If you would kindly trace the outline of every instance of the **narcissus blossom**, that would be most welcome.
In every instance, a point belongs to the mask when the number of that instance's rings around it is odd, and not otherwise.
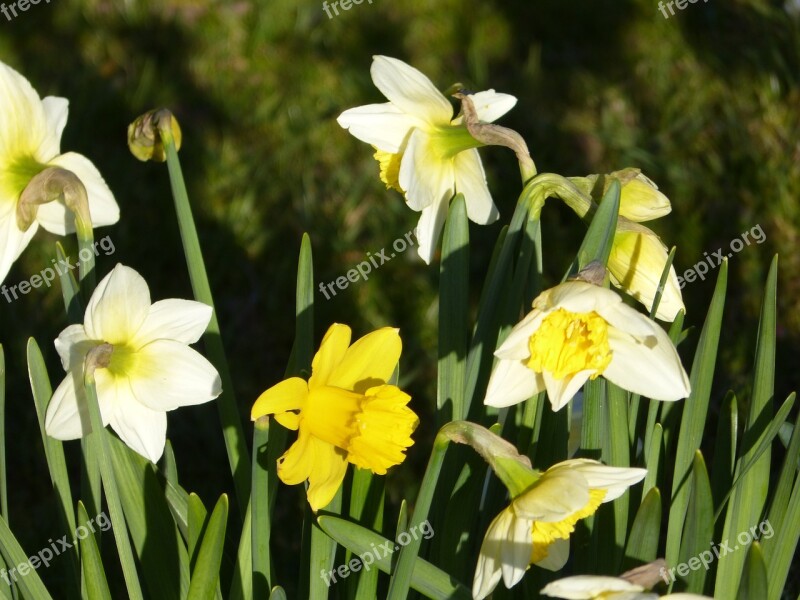
[[[406,406],[411,397],[388,382],[398,363],[402,347],[397,329],[386,327],[366,335],[351,345],[351,329],[345,325],[335,323],[328,330],[312,363],[312,374],[308,381],[297,377],[292,377],[268,389],[256,400],[250,416],[253,420],[272,414],[281,425],[298,432],[298,439],[278,461],[278,475],[285,484],[294,485],[308,480],[307,498],[314,512],[324,507],[333,499],[345,476],[348,463],[380,475],[405,460],[405,450],[414,443],[410,436],[418,424],[417,415]]]
[[[502,408],[521,402],[546,389],[554,411],[561,409],[587,381],[601,375],[613,383],[625,389],[652,399],[672,401],[687,397],[690,391],[690,384],[674,345],[661,327],[623,302],[619,295],[605,288],[583,281],[569,281],[543,292],[533,301],[533,309],[512,331],[495,353],[498,360],[491,375],[484,404]]]
[[[85,356],[94,347],[107,342],[113,347],[108,364],[94,372],[98,399],[103,424],[110,426],[129,447],[154,462],[158,461],[165,447],[167,420],[166,412],[180,407],[204,403],[216,398],[221,392],[220,376],[209,361],[188,346],[198,340],[207,327],[212,315],[211,307],[195,301],[168,299],[151,304],[149,289],[144,279],[133,269],[119,264],[98,285],[87,306],[83,324],[69,326],[58,336],[55,345],[67,374],[54,393],[46,412],[45,427],[47,434],[63,441],[82,437],[91,431],[83,381]]]
[[[570,600],[713,600],[706,596],[688,593],[679,593],[660,596],[655,593],[645,591],[643,586],[633,583],[623,578],[604,576],[578,575],[557,580],[550,583],[541,590],[542,595]]]
[[[57,97],[41,98],[24,77],[8,66],[0,62],[0,282],[5,279],[11,266],[28,244],[40,226],[54,234],[65,235],[75,230],[74,218],[62,201],[54,201],[38,206],[34,222],[24,230],[17,224],[17,206],[21,195],[33,177],[50,167],[60,167],[74,173],[86,188],[92,222],[95,227],[116,223],[119,218],[119,208],[111,192],[95,166],[84,156],[74,153],[61,153],[60,144],[61,136],[67,121],[68,100]]]
[[[409,207],[422,213],[416,232],[419,254],[427,264],[431,262],[447,213],[449,202],[456,193],[464,193],[468,218],[477,224],[493,223],[499,216],[488,188],[485,174],[477,148],[484,145],[470,135],[461,116],[453,119],[453,106],[425,75],[402,61],[384,56],[375,56],[371,68],[372,81],[390,102],[362,106],[345,111],[338,118],[339,124],[360,140],[370,144],[376,149],[375,157],[379,162],[381,179],[387,186],[403,193]],[[509,111],[516,103],[516,98],[490,90],[470,95],[480,122],[491,123]]]
[[[490,595],[501,579],[509,589],[520,581],[531,564],[554,571],[563,567],[569,556],[569,538],[577,522],[594,514],[602,503],[617,499],[631,486],[642,480],[646,474],[646,469],[610,467],[590,459],[574,459],[559,463],[540,474],[528,488],[514,497],[511,502],[490,524],[482,544],[473,584],[473,598],[480,600]]]

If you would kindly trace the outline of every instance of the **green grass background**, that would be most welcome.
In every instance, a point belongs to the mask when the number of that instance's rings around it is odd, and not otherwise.
[[[140,271],[150,283],[153,299],[191,296],[164,165],[140,164],[126,150],[127,124],[151,107],[169,106],[182,122],[184,146],[181,154],[244,420],[257,393],[281,379],[292,343],[296,259],[302,232],[311,234],[317,280],[329,282],[415,227],[417,216],[379,182],[371,149],[342,130],[334,119],[345,108],[383,100],[368,76],[373,53],[400,57],[425,72],[441,89],[457,81],[474,90],[492,88],[518,96],[519,105],[500,122],[523,133],[540,170],[578,176],[638,165],[670,196],[674,213],[653,225],[668,246],[677,245],[676,267],[680,273],[759,223],[768,237],[764,244],[747,246],[731,260],[731,281],[713,411],[727,389],[741,390],[750,374],[761,289],[771,254],[781,253],[777,396],[797,388],[800,326],[800,19],[779,0],[709,0],[665,19],[654,2],[634,0],[372,0],[329,20],[318,0],[220,1],[55,0],[33,6],[10,22],[0,15],[0,59],[21,71],[41,93],[69,97],[71,113],[62,148],[86,154],[104,174],[122,209],[121,223],[96,233],[113,238],[115,254],[97,259],[100,277],[120,261]],[[418,444],[394,476],[390,492],[412,496],[428,454],[435,386],[438,263],[428,268],[409,250],[329,301],[317,292],[318,338],[334,320],[351,324],[357,336],[387,323],[400,327],[405,347],[401,373],[422,421]],[[64,325],[60,291],[38,289],[10,305],[0,298],[0,339],[7,353],[11,525],[27,550],[33,552],[59,533],[24,363],[25,339],[35,335],[46,355],[54,385],[63,377],[51,342]],[[169,424],[184,485],[208,501],[232,487],[213,405],[172,413]],[[493,147],[482,151],[491,188],[502,215],[499,225],[471,228],[474,301],[500,226],[509,221],[520,186],[512,153]],[[551,201],[543,211],[545,270],[554,283],[570,263],[585,228],[567,209]],[[28,249],[5,280],[8,285],[24,280],[49,264],[55,239],[42,233]],[[688,324],[701,325],[714,286],[707,278],[684,287]],[[44,573],[45,581],[58,581],[57,566]],[[697,332],[686,343],[690,357]]]

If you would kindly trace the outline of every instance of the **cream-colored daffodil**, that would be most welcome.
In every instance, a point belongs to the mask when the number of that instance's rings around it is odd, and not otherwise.
[[[432,260],[451,198],[457,193],[464,194],[468,218],[477,224],[493,223],[499,216],[488,188],[485,174],[477,148],[484,145],[471,136],[461,116],[453,119],[453,106],[425,75],[402,61],[384,56],[375,56],[371,68],[372,81],[390,102],[363,106],[347,110],[338,117],[339,124],[360,140],[375,147],[382,180],[387,186],[403,193],[409,207],[422,213],[416,231],[419,254],[427,264]],[[491,123],[509,111],[516,103],[516,98],[490,90],[470,95],[481,123]]]
[[[411,397],[388,382],[399,362],[402,346],[397,329],[386,327],[366,335],[351,345],[351,329],[345,325],[335,324],[329,328],[312,362],[312,372],[308,382],[298,377],[289,378],[265,391],[256,401],[250,414],[253,420],[271,414],[285,427],[298,431],[297,441],[278,461],[278,475],[285,484],[296,485],[308,479],[307,497],[312,510],[317,511],[330,503],[344,479],[348,462],[381,475],[405,459],[405,450],[414,443],[410,436],[418,424],[417,415],[406,406]]]
[[[660,596],[655,593],[646,591],[643,586],[631,582],[624,578],[605,576],[578,575],[564,578],[551,582],[540,591],[542,595],[569,600],[657,600],[661,599],[674,600],[713,600],[706,596],[687,593],[679,593]]]
[[[477,600],[487,597],[502,579],[508,589],[520,581],[531,564],[553,571],[561,569],[569,557],[569,539],[578,521],[593,515],[601,504],[618,498],[631,486],[642,480],[646,474],[645,469],[610,467],[590,459],[574,459],[558,463],[536,477],[534,483],[513,498],[510,505],[493,520],[488,529],[481,548],[473,584],[473,597]]]
[[[672,401],[687,397],[690,391],[690,384],[674,345],[661,327],[622,302],[619,294],[585,281],[568,281],[543,292],[533,301],[533,309],[512,331],[495,353],[498,360],[491,375],[484,403],[489,406],[504,407],[519,403],[546,389],[554,411],[560,410],[588,380],[602,375],[611,382],[625,389],[652,399]]]
[[[17,206],[23,191],[34,177],[49,167],[60,167],[74,173],[86,188],[93,226],[102,226],[116,223],[119,218],[119,208],[111,192],[95,166],[84,156],[74,153],[61,153],[60,144],[61,136],[67,121],[68,100],[57,97],[41,98],[24,77],[10,67],[0,62],[0,282],[5,279],[11,266],[28,244],[40,226],[54,234],[65,235],[75,230],[74,217],[62,201],[52,201],[37,207],[35,219],[25,230],[20,229],[17,220]]]
[[[87,306],[83,324],[68,326],[54,343],[67,375],[53,394],[45,418],[45,431],[55,439],[68,440],[82,437],[91,431],[83,382],[85,357],[91,349],[105,343],[113,347],[108,364],[94,372],[99,406],[104,425],[110,425],[123,441],[135,451],[154,462],[158,461],[165,447],[167,420],[166,413],[179,407],[205,403],[221,394],[220,376],[209,361],[188,346],[198,340],[208,326],[212,313],[212,308],[199,302],[176,299],[163,300],[152,304],[147,283],[134,269],[118,264],[98,285]]]

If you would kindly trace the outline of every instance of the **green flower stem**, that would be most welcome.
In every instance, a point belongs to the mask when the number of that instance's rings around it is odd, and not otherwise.
[[[431,455],[416,501],[413,513],[413,517],[408,529],[410,531],[419,531],[421,524],[427,520],[435,490],[450,439],[440,431],[435,439]],[[413,571],[419,552],[422,539],[417,536],[412,536],[412,540],[400,550],[396,567],[392,575],[387,595],[387,600],[405,600],[408,595]]]
[[[102,477],[102,481],[110,513],[116,543],[129,597],[132,600],[144,600],[137,572],[124,515],[111,462],[111,451],[106,437],[108,433],[103,425],[95,385],[94,371],[104,358],[108,358],[111,346],[106,343],[91,350],[85,362],[84,382],[87,398],[92,432],[90,436],[96,440],[95,453]]]
[[[224,349],[209,282],[181,168],[171,130],[171,114],[169,119],[160,119],[158,128],[166,153],[172,191],[184,250],[195,299],[212,307],[212,317],[204,337],[207,350],[211,361],[220,373],[223,391],[216,403],[219,411],[231,472],[233,476],[239,508],[242,515],[246,513],[250,490],[251,466],[243,429],[234,393],[234,387]]]

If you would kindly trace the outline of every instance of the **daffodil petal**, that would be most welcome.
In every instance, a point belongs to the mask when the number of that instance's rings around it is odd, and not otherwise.
[[[346,455],[343,451],[327,443],[312,436],[309,442],[309,449],[314,455],[314,467],[309,475],[309,486],[307,490],[307,498],[312,509],[315,512],[327,506],[334,497],[341,486],[346,473],[347,467]]]
[[[446,219],[449,205],[449,201],[441,201],[423,209],[415,231],[415,236],[418,242],[417,250],[418,254],[426,264],[430,264],[434,258],[440,235]]]
[[[585,575],[580,575],[563,578],[552,582],[540,591],[542,595],[570,600],[591,600],[608,593],[615,592],[643,592],[643,587],[618,577]]]
[[[500,359],[496,364],[492,372],[484,401],[485,405],[501,408],[517,404],[530,398],[544,389],[544,381],[541,375],[528,368],[523,362],[517,359],[505,360]]]
[[[568,281],[551,289],[546,292],[549,303],[553,306],[557,306],[571,312],[577,313],[600,312],[610,305],[619,304],[622,300],[619,295],[612,291],[584,281]]]
[[[307,480],[311,472],[315,465],[315,457],[310,446],[312,436],[306,429],[300,429],[297,440],[292,445],[277,461],[279,478],[287,485],[295,485]]]
[[[402,349],[402,345],[398,328],[384,327],[368,334],[359,339],[347,349],[340,363],[336,366],[327,382],[328,385],[355,391],[362,394],[372,387],[384,384],[388,381],[397,366]]]
[[[660,596],[661,600],[713,600],[713,598],[706,596],[689,593],[677,593],[675,594],[669,594],[664,596]],[[653,598],[658,598],[656,595],[652,595]],[[650,600],[649,596],[648,598],[643,600]]]
[[[590,500],[589,487],[586,480],[579,472],[569,469],[559,469],[551,468],[543,474],[535,484],[512,501],[512,507],[517,516],[533,521],[552,522],[559,522],[581,510],[588,505]]]
[[[547,556],[535,563],[538,567],[555,572],[563,568],[569,558],[570,544],[569,539],[564,539],[556,538],[547,546]]]
[[[251,411],[251,419],[255,420],[263,416],[273,414],[277,415],[289,411],[300,410],[303,406],[308,395],[308,385],[306,381],[297,377],[292,377],[273,386],[261,394],[254,404]]]
[[[87,191],[90,213],[93,227],[107,226],[116,223],[119,219],[119,207],[111,191],[95,166],[85,157],[76,153],[66,153],[49,161],[49,166],[59,166],[72,172],[80,179]],[[65,235],[75,231],[74,216],[61,201],[53,201],[38,207],[36,220],[45,230],[58,235]]]
[[[116,393],[114,399],[104,399],[112,408],[109,421],[112,428],[119,436],[121,440],[136,452],[154,463],[158,462],[163,453],[166,440],[167,418],[166,413],[161,410],[154,410],[140,403],[128,383],[124,378],[118,378],[113,386],[109,386],[106,394]]]
[[[397,59],[385,56],[375,55],[371,67],[371,74],[374,84],[384,95],[391,102],[404,112],[424,120],[431,125],[450,123],[453,116],[453,109],[451,104],[426,76],[416,69]]]
[[[656,400],[673,401],[688,397],[690,390],[689,380],[674,346],[666,333],[659,327],[655,327],[655,335],[645,338],[636,338],[615,328],[608,328],[608,339],[612,354],[612,360],[603,372],[603,376],[616,385],[634,393]]]
[[[509,536],[509,532],[515,519],[513,512],[507,508],[494,518],[489,526],[483,540],[473,581],[472,593],[475,600],[483,600],[495,589],[502,577],[501,556],[502,548]]]
[[[547,370],[542,373],[543,378],[552,407],[552,411],[557,411],[564,407],[574,396],[581,388],[595,371],[590,369],[581,371],[567,376],[562,379],[556,379]]]
[[[88,352],[91,348],[99,343],[98,341],[90,340],[86,334],[84,326],[75,324],[69,326],[60,333],[54,344],[59,355],[64,369],[68,370],[75,367],[81,366]]]
[[[534,309],[525,316],[511,331],[499,348],[495,351],[495,356],[502,359],[516,359],[521,360],[530,358],[530,349],[529,342],[530,338],[538,329],[545,317],[549,314],[550,310],[544,311]]]
[[[614,304],[609,304],[599,308],[596,312],[607,321],[609,325],[637,337],[645,337],[655,335],[655,330],[660,327],[647,317],[631,307],[621,302]]]
[[[484,169],[477,149],[473,148],[459,153],[454,158],[456,192],[464,194],[468,218],[472,221],[479,224],[489,224],[495,222],[499,217],[499,213],[492,199],[488,186]]]
[[[188,344],[196,343],[206,330],[212,315],[212,308],[200,302],[180,299],[165,299],[152,304],[142,324],[129,344],[136,348],[158,339],[168,339]]]
[[[0,121],[0,157],[36,154],[35,159],[50,159],[49,153],[57,146],[47,132],[45,115],[39,95],[24,76],[0,61],[0,103],[3,107],[3,117]]]
[[[138,402],[152,410],[169,411],[179,407],[201,404],[214,399],[221,393],[221,383],[219,374],[212,364],[197,351],[180,342],[164,339],[151,342],[137,351],[134,367],[127,373],[130,383],[130,389]]]
[[[337,122],[352,135],[361,141],[365,142],[385,152],[395,154],[401,151],[412,128],[425,124],[420,120],[407,114],[391,103],[366,105],[346,110],[337,118]]]
[[[335,323],[328,329],[312,362],[312,373],[308,385],[312,387],[327,385],[332,374],[344,357],[351,340],[351,329],[346,325]]]
[[[0,282],[4,281],[13,264],[22,252],[27,246],[38,229],[38,225],[34,222],[25,233],[20,231],[16,223],[16,216],[15,212],[11,211],[0,220]]]
[[[92,339],[102,340],[112,344],[125,343],[133,338],[148,314],[150,306],[150,294],[147,284],[140,274],[134,270],[118,263],[113,270],[100,282],[92,295],[85,312],[85,324],[87,336]]]
[[[414,210],[419,211],[442,202],[447,205],[454,194],[455,173],[453,159],[442,158],[432,147],[431,138],[426,132],[420,129],[414,129],[409,138],[400,166],[399,181],[401,187],[406,193],[406,201],[409,207]]]
[[[492,123],[510,111],[517,104],[517,98],[511,95],[503,93],[497,93],[494,89],[473,93],[469,96],[475,108],[479,121],[483,123]]]
[[[590,489],[601,489],[607,491],[602,501],[605,503],[616,499],[622,495],[633,485],[643,480],[647,473],[646,469],[636,468],[612,467],[590,459],[574,459],[561,462],[553,468],[558,469],[566,468],[579,472],[586,480]]]
[[[669,200],[662,192],[658,191],[658,186],[643,174],[639,173],[636,177],[624,185],[620,197],[619,214],[628,219],[635,222],[643,222],[657,219],[671,213],[671,205]]]
[[[522,580],[529,565],[533,544],[531,534],[532,523],[526,519],[514,518],[509,531],[509,537],[501,548],[503,581],[506,588],[511,588]]]
[[[48,130],[55,146],[52,150],[52,156],[60,155],[60,140],[68,118],[68,108],[70,102],[65,98],[49,96],[42,99],[42,107],[43,107]]]
[[[76,378],[79,385],[83,385],[81,379],[77,373],[69,372],[56,389],[49,403],[45,417],[45,431],[49,436],[62,441],[81,438],[91,431],[88,408],[83,400],[79,403],[78,396],[76,392]]]

